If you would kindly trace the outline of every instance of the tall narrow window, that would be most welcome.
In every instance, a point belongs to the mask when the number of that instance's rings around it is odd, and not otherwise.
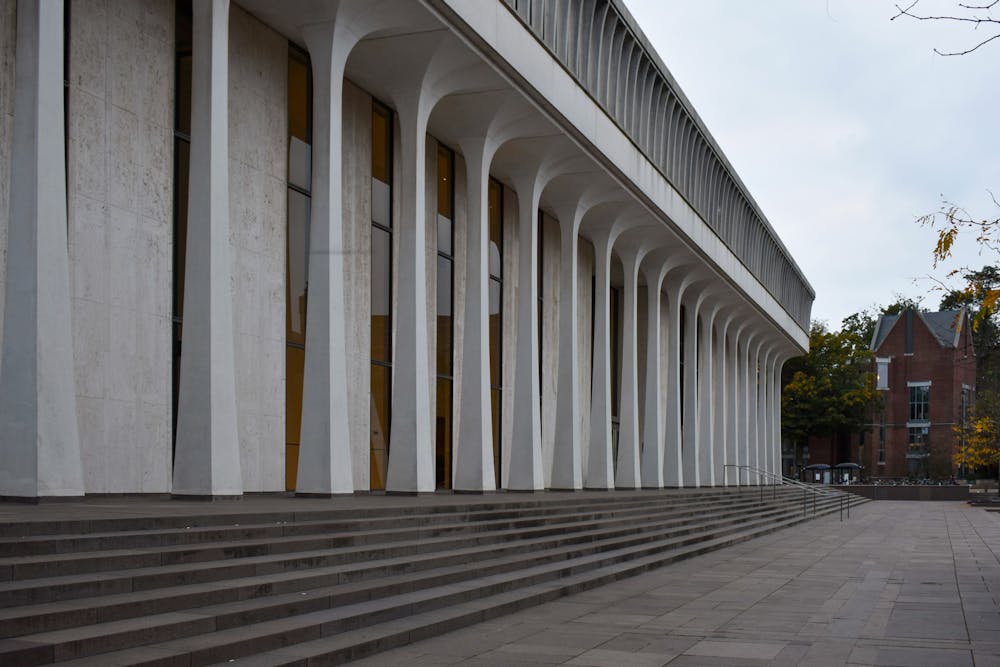
[[[392,354],[392,178],[393,167],[392,160],[392,112],[382,104],[373,101],[372,114],[371,197],[371,423],[370,450],[370,489],[385,489],[390,442]]]
[[[308,54],[290,47],[288,59],[288,162],[287,197],[286,318],[286,490],[295,490],[300,440],[304,370],[311,200],[311,154],[312,104],[311,75]]]
[[[436,481],[437,488],[452,489],[452,421],[454,350],[453,338],[454,254],[454,226],[453,222],[454,198],[454,154],[448,149],[439,145],[437,157],[437,310],[435,450]]]
[[[885,415],[883,412],[880,416],[878,454],[877,463],[883,466],[886,462],[886,426]]]
[[[502,269],[503,241],[503,187],[498,181],[490,179],[488,186],[488,210],[489,244],[488,248],[489,292],[489,331],[490,393],[492,413],[494,466],[497,488],[501,488],[501,445],[502,399],[503,335],[502,304],[503,300],[503,273]]]
[[[924,422],[929,421],[929,383],[910,383],[908,388],[909,390],[909,422]]]
[[[173,254],[173,309],[172,322],[173,352],[172,367],[173,439],[175,445],[181,347],[188,198],[190,155],[192,75],[192,16],[190,2],[178,2],[175,11],[175,76],[176,86],[174,120],[174,201]]]

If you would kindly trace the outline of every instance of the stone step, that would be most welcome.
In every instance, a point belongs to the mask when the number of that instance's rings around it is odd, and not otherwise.
[[[148,509],[133,514],[87,518],[23,521],[7,521],[0,524],[0,539],[25,538],[44,536],[138,533],[162,530],[273,524],[292,524],[300,522],[350,520],[365,518],[405,519],[421,515],[457,515],[487,511],[519,511],[565,507],[601,506],[607,503],[649,503],[649,495],[641,491],[616,491],[612,497],[570,494],[566,497],[552,498],[514,494],[496,494],[469,501],[455,501],[459,496],[442,496],[440,504],[407,503],[405,498],[393,499],[390,504],[343,507],[331,500],[329,509],[308,509],[289,511],[257,511],[203,512],[201,507],[178,513],[177,508],[183,506],[183,501],[168,501],[162,506],[168,510],[161,513]],[[666,490],[664,496],[673,501],[753,493],[758,487]],[[237,503],[223,505],[229,507],[242,505]]]
[[[486,598],[494,601],[482,613],[501,613],[536,599],[535,587],[566,595],[566,583],[589,572],[628,572],[636,561],[669,562],[664,554],[696,552],[704,545],[721,544],[732,536],[804,520],[800,490],[724,490],[719,492],[686,492],[673,495],[623,494],[624,502],[556,503],[535,502],[469,503],[477,511],[449,512],[436,505],[378,522],[380,531],[363,516],[352,522],[345,547],[309,549],[333,544],[315,533],[345,522],[295,511],[305,521],[282,526],[281,534],[263,540],[252,526],[251,538],[220,544],[174,544],[165,558],[206,558],[195,562],[64,576],[48,576],[0,585],[0,595],[23,596],[27,604],[0,610],[0,653],[0,665],[35,664],[81,659],[81,664],[204,664],[297,644],[308,653],[310,642],[326,642],[314,659],[325,664],[384,644],[394,625],[413,626],[411,633],[439,633],[454,625],[453,613]],[[2,562],[14,575],[16,565],[43,575],[47,566],[58,568],[100,557],[101,553],[67,554]],[[104,552],[109,563],[156,549],[111,549]],[[833,496],[817,500],[818,513],[838,511],[840,500]],[[374,644],[344,638],[378,628]],[[348,647],[346,651],[325,645],[333,641]],[[270,553],[253,554],[263,544]],[[54,601],[38,603],[48,594]],[[814,514],[808,503],[806,518]]]
[[[803,520],[800,513],[786,509],[780,516],[740,522],[726,530],[708,530],[696,539],[657,539],[605,551],[579,553],[565,559],[494,574],[487,573],[473,579],[354,604],[332,606],[328,609],[218,630],[183,639],[167,640],[142,650],[151,655],[189,661],[192,666],[247,656],[309,641],[290,650],[297,656],[302,653],[323,662],[359,656],[374,649],[383,650],[399,639],[392,630],[409,626],[402,643],[414,640],[414,632],[433,634],[509,611],[547,599],[602,583],[661,564],[723,546]],[[52,653],[56,660],[73,655],[73,644],[54,644]],[[120,655],[99,655],[97,661],[77,664],[119,664]],[[191,620],[171,617],[170,622],[179,625]],[[331,635],[337,635],[320,641],[323,646],[314,646],[314,640]],[[31,639],[44,643],[48,638],[40,636]],[[285,660],[289,648],[278,651]],[[463,619],[459,625],[453,618]]]
[[[398,520],[374,530],[368,525],[318,522],[307,525],[293,524],[291,534],[189,544],[119,548],[42,556],[24,556],[0,558],[0,581],[8,581],[125,569],[306,551],[394,540],[412,540],[450,533],[474,533],[494,530],[550,525],[559,530],[566,522],[628,517],[650,512],[649,506],[630,504],[622,507],[612,507],[603,511],[548,513],[518,518],[516,513],[500,518],[475,516],[466,521],[430,525],[422,523],[400,527]],[[696,503],[674,511],[696,511],[701,507],[732,506],[743,500],[720,499]]]
[[[570,509],[582,512],[588,509],[604,511],[647,505],[640,496],[600,503],[592,502],[580,504],[560,503],[544,506],[533,505],[524,507],[514,505],[500,509],[485,509],[472,511],[436,512],[394,516],[370,516],[270,521],[257,522],[256,515],[249,515],[230,525],[195,526],[197,517],[184,517],[183,522],[191,524],[176,528],[77,533],[0,538],[0,558],[61,554],[111,549],[142,548],[147,547],[156,548],[226,541],[232,541],[323,533],[368,530],[375,531],[399,525],[401,521],[409,525],[453,525],[465,522],[525,518],[549,515],[559,509]],[[711,499],[707,498],[698,501],[705,502]]]
[[[345,547],[309,552],[285,553],[201,562],[142,567],[109,573],[92,573],[59,576],[0,583],[0,608],[39,602],[51,602],[76,598],[138,591],[194,583],[201,583],[228,578],[254,576],[284,569],[321,566],[324,561],[328,564],[337,564],[355,558],[368,559],[372,553],[383,554],[391,552],[433,548],[439,542],[448,538],[423,538],[412,543],[394,544],[368,544],[357,547]],[[550,532],[563,532],[586,527],[570,523],[562,526],[545,528]],[[494,540],[505,539],[507,534],[486,533],[476,534],[476,539]],[[662,515],[676,516],[678,509],[668,506],[652,510]],[[745,507],[755,507],[755,503],[746,503]],[[473,538],[466,536],[463,542]]]

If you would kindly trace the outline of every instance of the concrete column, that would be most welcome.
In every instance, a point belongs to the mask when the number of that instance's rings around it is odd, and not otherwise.
[[[346,322],[344,284],[341,154],[342,138],[342,102],[344,65],[354,41],[339,34],[333,22],[306,27],[304,34],[313,67],[313,89],[312,200],[308,278],[309,292],[300,448],[296,485],[298,494],[348,494],[354,491],[348,415],[348,388],[345,383],[347,361]]]
[[[661,414],[663,410],[660,389],[660,355],[661,339],[660,314],[661,288],[668,266],[661,261],[647,263],[644,272],[647,288],[647,321],[645,391],[643,442],[641,452],[641,485],[645,488],[662,488],[664,484],[663,471],[663,458],[664,436]]]
[[[612,456],[611,370],[610,329],[615,324],[610,322],[610,271],[613,245],[617,234],[610,230],[595,239],[594,345],[593,372],[591,388],[591,439],[586,484],[588,488],[610,489],[615,486]]]
[[[464,322],[462,379],[459,403],[461,414],[459,438],[456,444],[454,488],[458,490],[475,491],[495,490],[492,419],[490,399],[488,272],[488,212],[487,207],[489,168],[492,151],[486,151],[486,139],[465,140],[461,145],[467,169],[467,268],[465,278],[466,300]]]
[[[751,428],[750,413],[751,398],[750,394],[751,384],[751,347],[754,336],[752,332],[748,332],[741,342],[740,348],[739,387],[740,395],[738,399],[739,413],[738,457],[740,465],[745,466],[750,465],[750,432]],[[742,483],[749,484],[753,483],[752,477],[744,471],[742,475]]]
[[[84,489],[76,408],[70,316],[63,97],[63,1],[55,0],[43,2],[21,0],[17,5],[14,115],[7,248],[5,319],[0,380],[0,496],[23,498],[84,495]]]
[[[680,371],[681,348],[680,343],[680,324],[681,300],[687,285],[687,280],[680,278],[674,281],[668,281],[668,347],[667,371],[668,375],[664,443],[664,485],[668,487],[683,487],[684,477],[682,450],[681,407],[680,395],[682,379]]]
[[[635,489],[641,485],[640,469],[639,410],[638,396],[637,289],[639,267],[644,253],[640,251],[632,251],[623,256],[624,288],[623,292],[622,367],[618,456],[615,484],[617,488]]]
[[[726,465],[730,463],[728,452],[728,426],[730,421],[727,379],[728,366],[726,338],[733,315],[724,316],[720,315],[717,320],[715,340],[713,350],[713,383],[712,400],[714,404],[712,433],[713,433],[712,443],[714,463],[713,468],[713,485],[724,485],[727,477],[732,471],[726,469]]]
[[[519,208],[517,317],[516,360],[510,465],[508,489],[526,491],[544,489],[544,482],[541,453],[540,396],[539,380],[538,301],[538,206],[541,190],[536,173],[522,175],[515,183]]]
[[[782,398],[782,370],[787,358],[783,353],[776,356],[771,388],[773,398],[772,407],[772,413],[771,432],[774,445],[772,454],[774,458],[773,469],[776,475],[782,475],[782,445],[781,422]]]
[[[773,346],[767,350],[764,356],[764,360],[761,364],[760,399],[760,414],[758,428],[760,435],[758,439],[758,445],[760,452],[760,468],[766,472],[774,474],[774,451],[775,443],[771,436],[771,411],[773,407],[774,397],[771,391],[771,387],[774,383],[774,370],[775,352]],[[767,484],[773,484],[774,480],[769,479]]]
[[[684,385],[682,444],[683,477],[685,486],[696,487],[700,485],[699,434],[700,429],[698,407],[698,370],[699,357],[705,352],[699,347],[698,332],[698,324],[701,297],[694,297],[685,302],[684,343],[683,348],[684,362]]]
[[[698,410],[699,428],[698,462],[699,486],[715,486],[715,461],[714,452],[715,446],[713,429],[715,404],[713,399],[715,375],[713,354],[714,350],[713,330],[717,311],[717,306],[703,307],[702,326],[698,344],[699,352]]]
[[[178,495],[211,496],[242,495],[242,480],[236,411],[229,226],[228,101],[228,58],[229,0],[212,0],[193,4],[192,129],[183,322],[183,344],[180,373],[176,441],[173,477],[173,493]]]
[[[726,382],[725,384],[727,405],[726,458],[728,464],[739,465],[738,449],[740,422],[740,397],[739,384],[741,376],[739,371],[740,365],[739,342],[745,326],[739,326],[731,330],[727,344]],[[740,474],[737,468],[727,468],[725,484],[737,486],[741,483]]]
[[[579,383],[578,372],[577,315],[578,232],[581,212],[574,207],[563,207],[573,212],[564,210],[559,218],[561,247],[560,256],[559,352],[556,406],[556,420],[551,485],[553,489],[582,489],[582,463],[580,451],[579,422]]]
[[[759,469],[759,459],[758,400],[759,396],[758,389],[759,376],[758,376],[760,356],[762,342],[759,338],[749,346],[747,377],[747,464],[753,468]],[[751,483],[756,485],[762,482],[755,472],[751,477]]]
[[[386,489],[391,492],[433,492],[435,488],[434,451],[429,399],[427,389],[430,385],[430,362],[428,357],[427,288],[425,202],[425,176],[426,128],[430,110],[428,101],[422,97],[422,90],[397,100],[400,129],[400,208],[402,220],[398,226],[398,290],[393,370],[391,436]]]

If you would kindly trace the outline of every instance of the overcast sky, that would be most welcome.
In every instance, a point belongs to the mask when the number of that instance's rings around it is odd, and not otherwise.
[[[812,315],[836,329],[845,316],[876,304],[892,303],[897,293],[912,297],[924,295],[923,306],[935,310],[941,297],[924,275],[944,276],[945,269],[932,270],[933,232],[914,223],[917,216],[938,209],[942,195],[967,207],[976,215],[998,217],[986,191],[992,189],[1000,199],[1000,39],[965,57],[941,57],[932,51],[967,48],[992,33],[901,19],[889,20],[895,12],[892,1],[878,0],[624,0],[816,291]],[[970,237],[960,244],[954,266],[995,263],[995,257],[980,255]],[[923,0],[918,7],[932,13],[953,8],[953,1]]]

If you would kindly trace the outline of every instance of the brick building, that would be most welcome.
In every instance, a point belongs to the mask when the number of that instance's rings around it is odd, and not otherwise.
[[[877,323],[871,344],[877,378],[877,386],[883,396],[883,407],[874,417],[869,446],[861,448],[864,465],[872,478],[915,477],[943,478],[954,475],[953,453],[958,445],[953,427],[963,422],[974,399],[976,367],[971,328],[966,310],[921,312],[910,309],[896,315],[884,315]]]

